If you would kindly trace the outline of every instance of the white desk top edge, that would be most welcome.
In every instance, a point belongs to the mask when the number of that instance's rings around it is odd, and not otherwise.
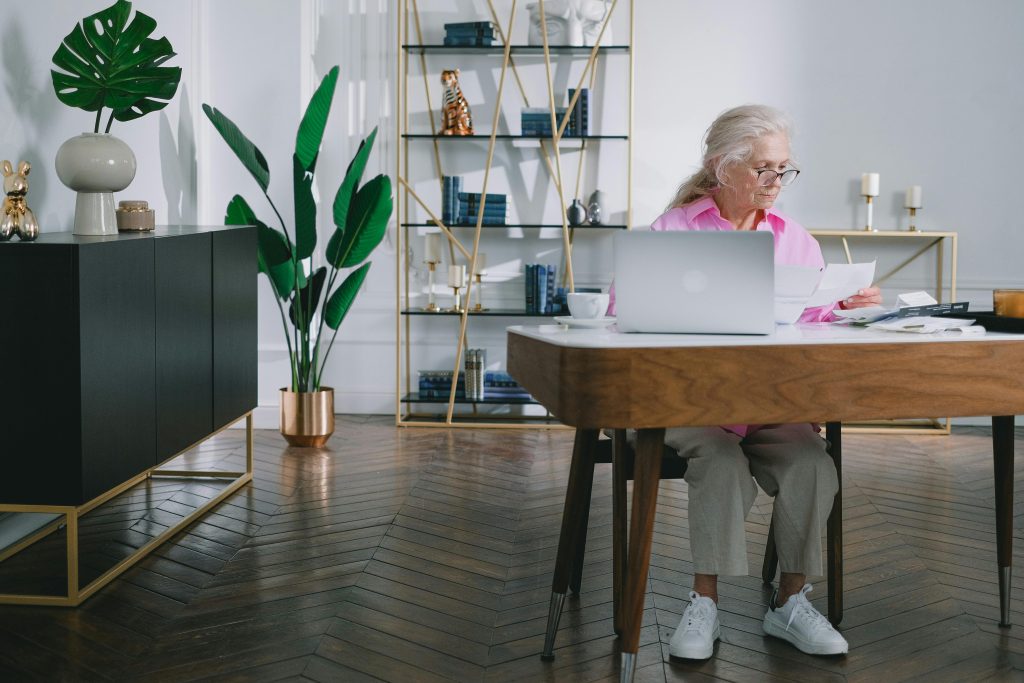
[[[573,328],[563,325],[509,326],[506,331],[562,347],[577,348],[654,348],[677,347],[805,345],[883,343],[948,343],[967,342],[1024,341],[1024,336],[1010,333],[987,332],[982,335],[964,335],[959,332],[949,332],[926,334],[891,332],[874,329],[826,323],[812,324],[777,325],[775,333],[768,335],[655,334],[620,333],[613,327],[602,329],[587,329]]]

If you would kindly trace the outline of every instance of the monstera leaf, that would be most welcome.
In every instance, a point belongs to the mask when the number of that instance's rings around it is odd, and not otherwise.
[[[165,107],[176,92],[181,76],[181,68],[161,66],[176,54],[167,38],[154,39],[149,37],[158,26],[153,18],[137,11],[129,23],[132,7],[128,0],[118,0],[115,4],[95,14],[87,16],[64,39],[53,56],[53,64],[58,68],[50,72],[58,100],[70,106],[97,113],[95,132],[99,132],[100,111],[104,108],[112,109],[112,116],[107,125],[107,133],[113,119],[128,121]]]

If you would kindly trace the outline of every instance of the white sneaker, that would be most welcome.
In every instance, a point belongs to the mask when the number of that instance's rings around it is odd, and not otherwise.
[[[681,620],[669,643],[669,652],[672,657],[688,659],[709,659],[713,653],[714,643],[720,636],[720,625],[715,602],[711,598],[701,596],[692,590],[689,595],[691,603],[685,610]]]
[[[813,590],[811,584],[805,584],[800,592],[789,597],[787,601],[782,607],[776,608],[777,591],[773,594],[770,607],[764,618],[763,629],[766,634],[786,640],[805,653],[815,655],[834,655],[847,653],[849,648],[847,641],[836,631],[826,617],[815,609],[805,595]]]

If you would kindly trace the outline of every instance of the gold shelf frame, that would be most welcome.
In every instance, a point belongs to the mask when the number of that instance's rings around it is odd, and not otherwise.
[[[455,413],[457,379],[467,341],[467,325],[476,283],[472,275],[475,270],[507,71],[511,71],[525,106],[531,106],[511,53],[512,31],[518,0],[512,0],[507,23],[503,24],[492,0],[485,0],[503,50],[502,63],[488,142],[480,209],[471,247],[467,248],[416,193],[409,182],[410,139],[403,137],[403,131],[409,131],[409,60],[413,55],[402,47],[407,44],[424,45],[417,0],[397,0],[396,155],[397,183],[399,187],[396,251],[396,362],[395,413],[397,426],[544,429],[566,428],[550,416],[514,416],[494,415],[490,421],[484,416]],[[404,414],[402,397],[411,392],[411,316],[403,316],[404,302],[410,302],[409,276],[410,258],[408,227],[411,201],[419,205],[447,238],[451,263],[457,250],[467,260],[469,277],[457,336],[454,342],[456,359],[444,421],[426,420],[411,410]],[[546,82],[553,135],[549,138],[539,138],[541,159],[553,181],[562,207],[563,273],[570,292],[575,288],[572,258],[573,230],[567,222],[560,144],[572,110],[588,77],[591,89],[595,81],[600,43],[620,1],[613,0],[561,122],[556,121],[551,52],[545,23],[541,21]],[[632,226],[632,160],[634,97],[635,0],[620,0],[628,9],[629,38],[628,45],[628,72],[626,194],[626,229]],[[437,134],[427,68],[425,50],[417,50],[431,132]],[[439,142],[435,137],[433,141],[435,169],[439,185],[443,176]],[[588,141],[584,138],[580,143],[577,178],[577,193]],[[544,13],[545,0],[538,0],[540,12]],[[415,30],[415,41],[405,39]]]
[[[885,273],[876,277],[875,284],[882,284],[933,248],[936,253],[936,274],[934,297],[939,303],[943,303],[946,289],[945,246],[949,243],[949,302],[956,302],[957,282],[958,234],[954,231],[881,230],[877,231],[816,229],[808,231],[816,238],[840,238],[848,264],[854,262],[849,240],[863,240],[880,243],[907,241],[926,241],[918,250]],[[947,417],[921,420],[893,420],[843,424],[845,429],[852,433],[921,434],[944,436],[951,434],[951,419]]]
[[[4,551],[0,556],[0,562],[22,551],[62,527],[66,528],[66,549],[67,583],[65,595],[45,595],[0,593],[0,604],[76,607],[140,561],[169,539],[189,526],[252,480],[254,443],[253,417],[251,411],[244,416],[246,435],[246,467],[244,471],[197,470],[179,470],[161,469],[163,465],[188,452],[238,422],[242,417],[232,421],[169,458],[79,506],[0,504],[0,512],[19,512],[56,514],[60,517]],[[233,479],[228,486],[216,496],[146,543],[86,585],[79,586],[79,520],[87,513],[146,480],[152,477]]]

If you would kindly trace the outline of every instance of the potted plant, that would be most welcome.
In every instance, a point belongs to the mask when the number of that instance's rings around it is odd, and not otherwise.
[[[65,142],[58,151],[55,164],[58,176],[65,185],[77,192],[74,234],[117,234],[112,193],[124,189],[134,178],[136,167],[134,154],[126,143],[110,135],[112,120],[129,121],[165,107],[176,92],[181,76],[181,68],[163,65],[176,54],[167,38],[150,38],[157,25],[155,19],[137,11],[129,23],[132,7],[128,0],[118,0],[114,5],[86,17],[65,37],[53,56],[52,82],[57,98],[69,106],[96,113],[93,133],[82,134]],[[105,108],[110,110],[105,129],[99,132]]]
[[[323,79],[312,96],[298,128],[292,170],[295,216],[294,232],[290,232],[268,193],[270,177],[266,158],[226,115],[204,103],[203,110],[219,133],[257,183],[280,224],[280,231],[258,219],[246,199],[236,194],[228,204],[225,221],[229,224],[257,225],[259,270],[267,276],[276,296],[289,353],[291,377],[290,387],[281,389],[281,432],[291,445],[321,447],[334,431],[333,389],[321,385],[323,373],[338,330],[370,268],[369,255],[383,239],[392,211],[392,191],[389,177],[380,174],[359,186],[375,138],[376,127],[359,146],[334,197],[333,208],[334,231],[325,249],[325,265],[315,266],[313,256],[317,240],[317,206],[312,191],[317,160],[339,73],[336,65]],[[352,269],[336,287],[342,269]],[[333,332],[324,344],[325,326]]]

